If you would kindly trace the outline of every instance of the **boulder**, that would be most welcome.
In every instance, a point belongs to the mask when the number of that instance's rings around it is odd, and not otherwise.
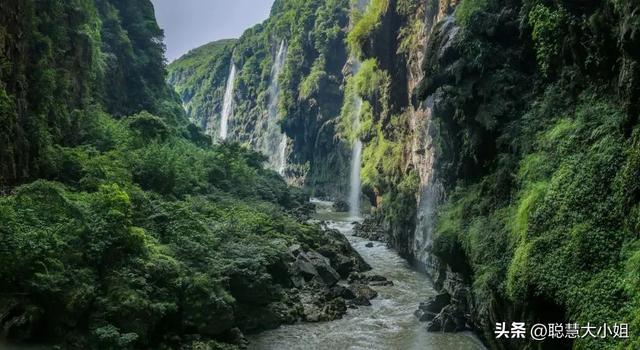
[[[377,297],[378,293],[373,289],[367,285],[366,284],[358,283],[354,283],[349,286],[349,288],[357,298],[363,298],[367,300],[370,300]]]
[[[369,282],[369,285],[372,286],[376,287],[385,286],[393,286],[394,284],[393,282],[388,280],[383,280],[385,281],[375,281]]]
[[[466,318],[463,312],[462,312],[454,305],[446,305],[439,314],[437,314],[433,320],[427,323],[427,330],[431,332],[461,332],[469,329],[466,323]]]
[[[355,306],[357,309],[357,306],[370,306],[371,304],[370,300],[362,296],[359,296],[349,301],[349,303],[351,306]]]
[[[342,277],[345,278],[353,271],[366,271],[372,269],[350,244],[346,237],[338,231],[333,229],[327,229],[325,232],[331,243],[318,248],[317,252],[328,258],[331,262],[331,264]]]
[[[374,241],[385,242],[387,241],[387,235],[380,225],[373,220],[369,219],[365,219],[365,221],[361,223],[358,222],[354,223],[354,234],[355,236],[367,239]]]
[[[331,265],[329,259],[318,253],[314,251],[311,251],[306,254],[307,259],[313,266],[317,272],[317,274],[320,278],[326,285],[331,286],[335,285],[340,279],[340,275]]]
[[[377,282],[388,281],[386,277],[379,275],[365,275],[364,278],[366,281],[373,282]]]
[[[356,297],[352,290],[341,285],[334,285],[330,290],[330,297],[332,298],[336,298],[340,297],[346,300],[349,300],[357,298]]]
[[[451,299],[450,294],[444,292],[432,297],[425,302],[420,303],[419,307],[418,307],[420,311],[427,312],[437,314],[446,306],[450,303]]]
[[[337,212],[349,212],[350,207],[348,203],[346,201],[342,200],[339,200],[333,203],[333,209]]]
[[[297,277],[302,277],[304,281],[308,281],[312,279],[319,274],[318,272],[313,264],[304,253],[301,253],[292,264],[292,276]]]
[[[350,274],[347,280],[350,283],[355,283],[355,282],[372,286],[388,286],[393,285],[393,282],[388,280],[386,277],[378,275],[368,275],[360,273],[355,272]]]
[[[419,309],[414,312],[414,314],[420,322],[425,322],[432,321],[437,315],[437,313],[430,312],[428,311],[424,311],[420,309]]]
[[[338,319],[342,317],[346,313],[347,309],[346,303],[344,299],[340,298],[337,298],[332,300],[325,304],[322,310],[323,316],[323,321],[329,321]]]
[[[288,249],[289,254],[294,258],[296,258],[299,254],[303,252],[302,248],[300,244],[295,244],[291,246]]]
[[[314,251],[310,251],[306,253],[302,252],[298,254],[296,259],[291,266],[291,280],[296,287],[301,287],[304,283],[314,279],[321,281],[328,286],[333,286],[339,281],[340,276],[336,270],[330,265],[330,260],[319,253]]]
[[[342,317],[346,313],[347,307],[345,300],[340,297],[332,299],[327,301],[318,293],[311,289],[308,289],[301,294],[301,302],[303,309],[303,317],[305,321],[312,322],[331,321]]]

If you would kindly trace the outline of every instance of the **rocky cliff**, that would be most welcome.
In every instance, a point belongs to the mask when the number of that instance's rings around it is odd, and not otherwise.
[[[277,1],[270,20],[248,31],[233,48],[233,60],[241,70],[237,85],[234,137],[259,149],[269,114],[273,62],[285,37],[288,54],[277,84],[281,87],[277,115],[281,129],[288,136],[286,175],[290,181],[316,190],[319,195],[345,197],[349,148],[359,139],[363,144],[361,177],[363,197],[371,209],[369,223],[386,232],[386,239],[396,250],[432,275],[437,286],[448,294],[449,308],[442,307],[465,327],[475,327],[491,348],[569,348],[592,349],[638,346],[637,340],[553,340],[533,344],[518,340],[496,341],[493,333],[495,322],[626,323],[638,325],[639,200],[638,131],[639,96],[638,4],[627,0],[590,1],[496,0],[371,0],[348,4],[344,1],[311,2]]]
[[[195,50],[169,66],[170,77],[169,82],[177,88],[191,117],[198,121],[208,121],[209,133],[215,136],[219,129],[225,87],[230,65],[235,64],[238,70],[233,98],[235,104],[233,114],[229,120],[229,140],[247,144],[266,155],[272,168],[283,173],[290,183],[311,188],[319,196],[339,197],[347,192],[349,147],[339,138],[336,125],[342,103],[342,69],[348,59],[344,42],[348,24],[349,6],[347,0],[335,0],[323,2],[299,2],[286,0],[275,2],[269,19],[244,33],[236,42],[212,43],[208,47],[221,47],[214,53],[205,47]]]

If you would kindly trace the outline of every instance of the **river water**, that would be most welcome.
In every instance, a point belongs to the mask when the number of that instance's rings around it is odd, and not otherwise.
[[[380,295],[371,301],[372,305],[348,311],[342,319],[328,322],[314,323],[302,323],[283,326],[277,329],[254,335],[248,337],[250,350],[322,349],[339,350],[348,349],[423,350],[427,349],[458,350],[485,349],[481,342],[470,332],[458,333],[431,333],[426,331],[426,325],[417,321],[413,313],[421,302],[436,294],[431,282],[424,274],[412,269],[406,261],[383,243],[375,242],[372,248],[366,247],[368,240],[353,236],[353,220],[347,213],[336,213],[331,210],[331,202],[314,201],[318,207],[317,219],[327,221],[329,227],[337,229],[346,236],[352,245],[373,268],[370,273],[382,275],[394,282],[394,286],[374,287]]]
[[[426,325],[417,321],[413,314],[419,303],[436,294],[429,279],[423,274],[411,268],[407,262],[383,243],[375,242],[371,249],[365,246],[369,241],[352,235],[354,219],[346,213],[336,213],[331,210],[331,202],[314,201],[319,208],[315,219],[328,222],[329,226],[338,230],[346,236],[352,245],[373,268],[370,273],[382,275],[394,282],[394,286],[374,287],[380,295],[371,301],[372,306],[363,306],[354,310],[350,309],[342,319],[328,322],[316,323],[301,323],[287,326],[248,337],[250,350],[288,350],[299,349],[309,350],[318,349],[341,350],[384,350],[481,350],[485,348],[472,333],[431,333],[426,331]],[[41,347],[10,346],[0,342],[0,350],[43,350],[47,348]]]

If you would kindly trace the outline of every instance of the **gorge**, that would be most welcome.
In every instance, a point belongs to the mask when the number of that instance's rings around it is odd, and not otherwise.
[[[0,348],[31,346],[67,349],[294,349],[298,348],[461,349],[640,349],[640,4],[632,0],[275,0],[268,18],[236,38],[216,41],[194,49],[168,66],[152,3],[147,0],[0,1],[0,319]],[[628,337],[497,338],[495,324],[626,324]]]

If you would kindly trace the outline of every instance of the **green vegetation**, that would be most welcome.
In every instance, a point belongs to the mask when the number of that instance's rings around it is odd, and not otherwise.
[[[380,26],[382,16],[389,10],[390,0],[371,0],[363,13],[359,13],[359,9],[355,8],[352,15],[354,22],[353,27],[349,32],[347,39],[348,46],[352,54],[359,58],[363,58],[362,48],[370,37]]]
[[[273,78],[280,90],[277,108],[281,129],[291,138],[292,151],[287,176],[321,196],[341,197],[346,191],[349,146],[357,139],[363,141],[363,191],[375,206],[373,219],[389,230],[390,241],[404,256],[414,257],[417,214],[416,195],[435,179],[445,191],[434,225],[432,255],[471,287],[471,317],[490,346],[497,347],[491,322],[630,323],[631,340],[578,338],[571,345],[577,349],[639,348],[640,310],[640,68],[638,3],[630,1],[461,0],[455,9],[455,19],[431,26],[441,8],[416,0],[372,0],[367,9],[354,9],[356,1],[275,0],[270,19],[246,31],[239,40],[223,40],[200,47],[168,66],[168,80],[178,94],[167,87],[161,36],[150,1],[98,0],[11,0],[0,5],[0,309],[0,326],[10,339],[60,344],[63,348],[133,349],[138,348],[229,349],[238,331],[257,331],[300,319],[302,312],[289,275],[290,246],[321,250],[335,243],[323,231],[294,219],[308,214],[307,194],[287,187],[277,174],[263,169],[264,156],[253,151],[263,144]],[[210,118],[219,114],[231,62],[238,66],[231,143],[212,145]],[[273,77],[273,62],[282,41],[288,49],[282,73]],[[506,345],[516,348],[531,346],[517,341]],[[362,61],[354,75],[342,73],[358,65]]]
[[[151,1],[76,0],[72,1],[12,1],[0,5],[0,175],[0,326],[8,340],[58,344],[61,348],[126,349],[142,348],[221,349],[236,348],[223,342],[237,342],[235,328],[255,331],[300,319],[300,307],[290,294],[291,284],[286,266],[292,258],[286,249],[297,243],[304,249],[333,249],[335,240],[316,227],[300,223],[295,217],[309,214],[308,196],[299,190],[290,189],[278,175],[262,168],[265,157],[235,143],[213,146],[209,137],[188,121],[174,93],[166,85],[161,31],[156,24]],[[175,64],[172,79],[180,82],[180,93],[197,101],[207,98],[204,89],[225,79],[233,41],[224,41],[196,50]],[[214,56],[209,60],[201,60],[201,55]]]
[[[415,225],[416,197],[420,190],[420,177],[415,169],[408,166],[411,144],[412,131],[409,127],[412,112],[407,93],[406,79],[398,77],[406,73],[396,68],[417,63],[417,58],[423,49],[424,21],[425,14],[423,4],[415,0],[402,0],[394,2],[372,0],[365,9],[359,9],[354,4],[351,16],[352,26],[347,38],[347,45],[352,56],[362,60],[355,75],[346,78],[344,102],[339,126],[340,136],[351,143],[358,138],[364,143],[362,174],[363,191],[375,205],[373,217],[381,225],[391,228],[391,241],[407,258],[413,253],[400,246],[410,246],[402,243],[410,237],[408,232]]]
[[[456,8],[455,15],[457,21],[463,25],[468,25],[470,20],[471,16],[480,11],[485,10],[488,5],[490,0],[462,0]]]
[[[624,32],[635,30],[626,12],[610,13],[606,5],[584,8],[540,1],[525,1],[522,7],[509,8],[525,23],[521,33],[530,36],[527,40],[493,39],[482,34],[511,24],[497,19],[497,1],[486,5],[466,0],[456,9],[456,17],[463,27],[452,44],[457,52],[454,56],[428,58],[422,96],[438,94],[441,99],[435,106],[438,129],[435,140],[439,151],[438,174],[446,183],[448,200],[440,209],[432,251],[449,266],[471,278],[478,319],[508,319],[514,312],[530,322],[560,320],[582,324],[624,323],[637,324],[640,306],[638,302],[636,276],[638,241],[638,132],[635,104],[638,95],[627,86],[639,76],[618,60],[638,60],[624,46]],[[637,348],[637,330],[632,330],[631,340],[579,338],[572,343],[575,349]],[[445,42],[446,34],[437,31],[431,49],[437,51]],[[622,29],[610,24],[618,21],[628,24]],[[493,343],[491,329],[485,329],[489,343]],[[538,69],[533,71],[524,65],[536,63]],[[492,302],[508,306],[491,309]],[[464,71],[466,78],[452,78]]]
[[[554,11],[543,5],[538,4],[529,14],[529,22],[532,27],[532,38],[535,42],[537,59],[540,69],[543,74],[547,75],[553,60],[561,53],[560,47],[563,30],[563,26],[566,19],[566,15],[561,8]]]
[[[337,123],[343,98],[340,88],[342,83],[342,70],[348,58],[344,42],[348,25],[349,0],[308,1],[304,0],[278,0],[273,4],[271,15],[265,22],[247,30],[237,41],[213,43],[192,52],[169,66],[169,81],[179,92],[191,118],[199,122],[221,112],[224,89],[231,59],[238,67],[236,82],[234,117],[230,124],[229,136],[231,140],[243,143],[256,150],[264,150],[269,105],[272,69],[275,57],[283,39],[287,47],[286,61],[281,74],[277,77],[280,93],[277,107],[279,120],[282,129],[292,141],[292,155],[286,173],[291,181],[305,185],[316,194],[337,196],[347,192],[348,146],[335,137]]]
[[[229,39],[213,42],[193,50],[174,62],[169,67],[168,81],[179,95],[187,112],[187,116],[196,124],[213,135],[218,135],[218,123],[211,123],[211,115],[221,115],[226,83],[230,70],[232,49],[236,39]]]

